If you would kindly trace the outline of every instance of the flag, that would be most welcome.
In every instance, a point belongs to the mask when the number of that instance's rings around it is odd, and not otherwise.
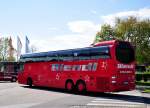
[[[20,39],[18,35],[17,38],[17,60],[19,58],[21,54],[22,44]]]
[[[27,36],[24,38],[26,38],[25,43],[25,53],[29,53],[30,51],[29,46],[30,42]]]

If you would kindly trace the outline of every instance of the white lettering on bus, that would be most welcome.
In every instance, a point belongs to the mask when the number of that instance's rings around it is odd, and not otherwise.
[[[79,65],[72,65],[58,64],[52,64],[51,66],[51,70],[54,71],[96,71],[97,69],[98,63],[94,62],[95,63],[91,63]]]
[[[120,71],[120,73],[125,74],[132,73],[132,71]]]
[[[117,64],[117,68],[120,69],[125,69],[125,68],[129,69],[133,69],[134,67],[134,65],[127,65],[121,64]]]

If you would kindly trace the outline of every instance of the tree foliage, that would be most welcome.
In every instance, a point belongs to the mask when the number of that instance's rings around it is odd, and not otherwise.
[[[11,38],[6,38],[2,37],[1,39],[0,37],[0,61],[15,61],[15,57],[14,56],[15,50],[12,45],[12,41]]]
[[[101,26],[101,29],[98,33],[97,31],[96,37],[94,43],[96,43],[100,41],[110,40],[114,39],[115,34],[114,29],[115,28],[113,28],[109,25],[107,24],[105,24]]]
[[[137,63],[140,64],[150,64],[150,21],[149,19],[141,20],[140,20],[135,17],[131,17],[124,19],[118,18],[117,17],[115,26],[107,25],[106,24],[102,25],[101,29],[96,35],[96,37],[95,42],[107,40],[117,39],[122,40],[128,41],[132,43],[135,46],[136,50],[136,55]]]

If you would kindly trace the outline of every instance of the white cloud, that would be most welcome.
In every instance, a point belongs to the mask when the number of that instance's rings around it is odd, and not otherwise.
[[[139,18],[140,19],[150,18],[150,9],[148,8],[142,8],[144,9],[140,9],[136,11],[128,11],[120,12],[108,15],[102,16],[101,18],[103,19],[104,23],[111,24],[109,25],[114,25],[115,23],[115,18],[119,17],[120,18],[126,18],[130,16],[135,16]]]
[[[96,32],[100,29],[100,25],[96,24],[98,25],[95,24],[91,21],[71,21],[73,22],[68,22],[67,25],[68,25],[68,29],[71,30],[72,33],[68,34],[55,36],[47,37],[46,40],[32,40],[32,41],[31,45],[32,44],[36,46],[37,46],[41,53],[42,50],[43,51],[51,51],[58,50],[69,49],[78,48],[87,47],[91,45],[94,40]]]
[[[90,45],[93,41],[94,40],[94,36],[81,34],[66,34],[68,35],[64,35],[51,37],[45,40],[33,40],[31,44],[35,45],[40,51],[40,52],[43,51],[52,51],[59,50],[68,49],[79,48],[86,47],[90,46]]]
[[[38,38],[37,40],[33,40],[32,39],[31,44],[35,46],[39,49],[40,52],[47,51],[51,51],[67,49],[79,48],[86,47],[90,46],[94,40],[96,32],[99,30],[100,26],[100,25],[96,24],[98,25],[95,24],[91,21],[71,21],[73,22],[68,22],[67,25],[68,25],[68,29],[71,30],[72,33],[61,35],[54,36],[50,36],[48,37],[47,35],[46,39],[42,38],[39,42]],[[53,28],[52,29],[53,31]]]
[[[51,51],[67,49],[79,48],[86,47],[90,46],[94,40],[95,36],[96,33],[98,28],[100,28],[100,26],[96,25],[93,24],[95,23],[85,21],[86,23],[82,23],[81,26],[80,25],[79,23],[76,25],[74,22],[75,26],[81,27],[80,28],[79,32],[77,28],[74,32],[74,29],[71,30],[72,32],[72,33],[61,35],[51,36],[50,34],[48,37],[48,35],[41,37],[38,35],[33,34],[29,35],[28,36],[28,37],[30,41],[30,46],[33,45],[38,48],[38,52]],[[22,50],[22,55],[25,51],[25,35],[21,33],[16,33],[18,34],[13,34],[11,35],[13,40],[14,46],[16,48],[17,39],[17,35],[19,36],[22,42],[23,47]],[[69,31],[71,26],[68,25],[68,26]],[[81,22],[79,21],[74,21],[76,22]],[[3,36],[4,36],[4,34],[0,34]],[[7,33],[6,36],[9,36]],[[85,22],[84,21],[80,21],[83,22]],[[90,27],[87,27],[88,26]]]
[[[99,24],[95,24],[91,21],[86,21],[82,20],[84,21],[73,21],[68,23],[67,25],[68,25],[70,30],[75,33],[83,33],[83,34],[91,32],[89,33],[91,33],[95,32],[99,30],[100,26]]]

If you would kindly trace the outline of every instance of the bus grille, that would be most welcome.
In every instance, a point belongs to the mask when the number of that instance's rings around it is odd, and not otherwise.
[[[103,77],[97,77],[96,81],[97,89],[106,90],[110,89],[109,88],[109,78]]]

